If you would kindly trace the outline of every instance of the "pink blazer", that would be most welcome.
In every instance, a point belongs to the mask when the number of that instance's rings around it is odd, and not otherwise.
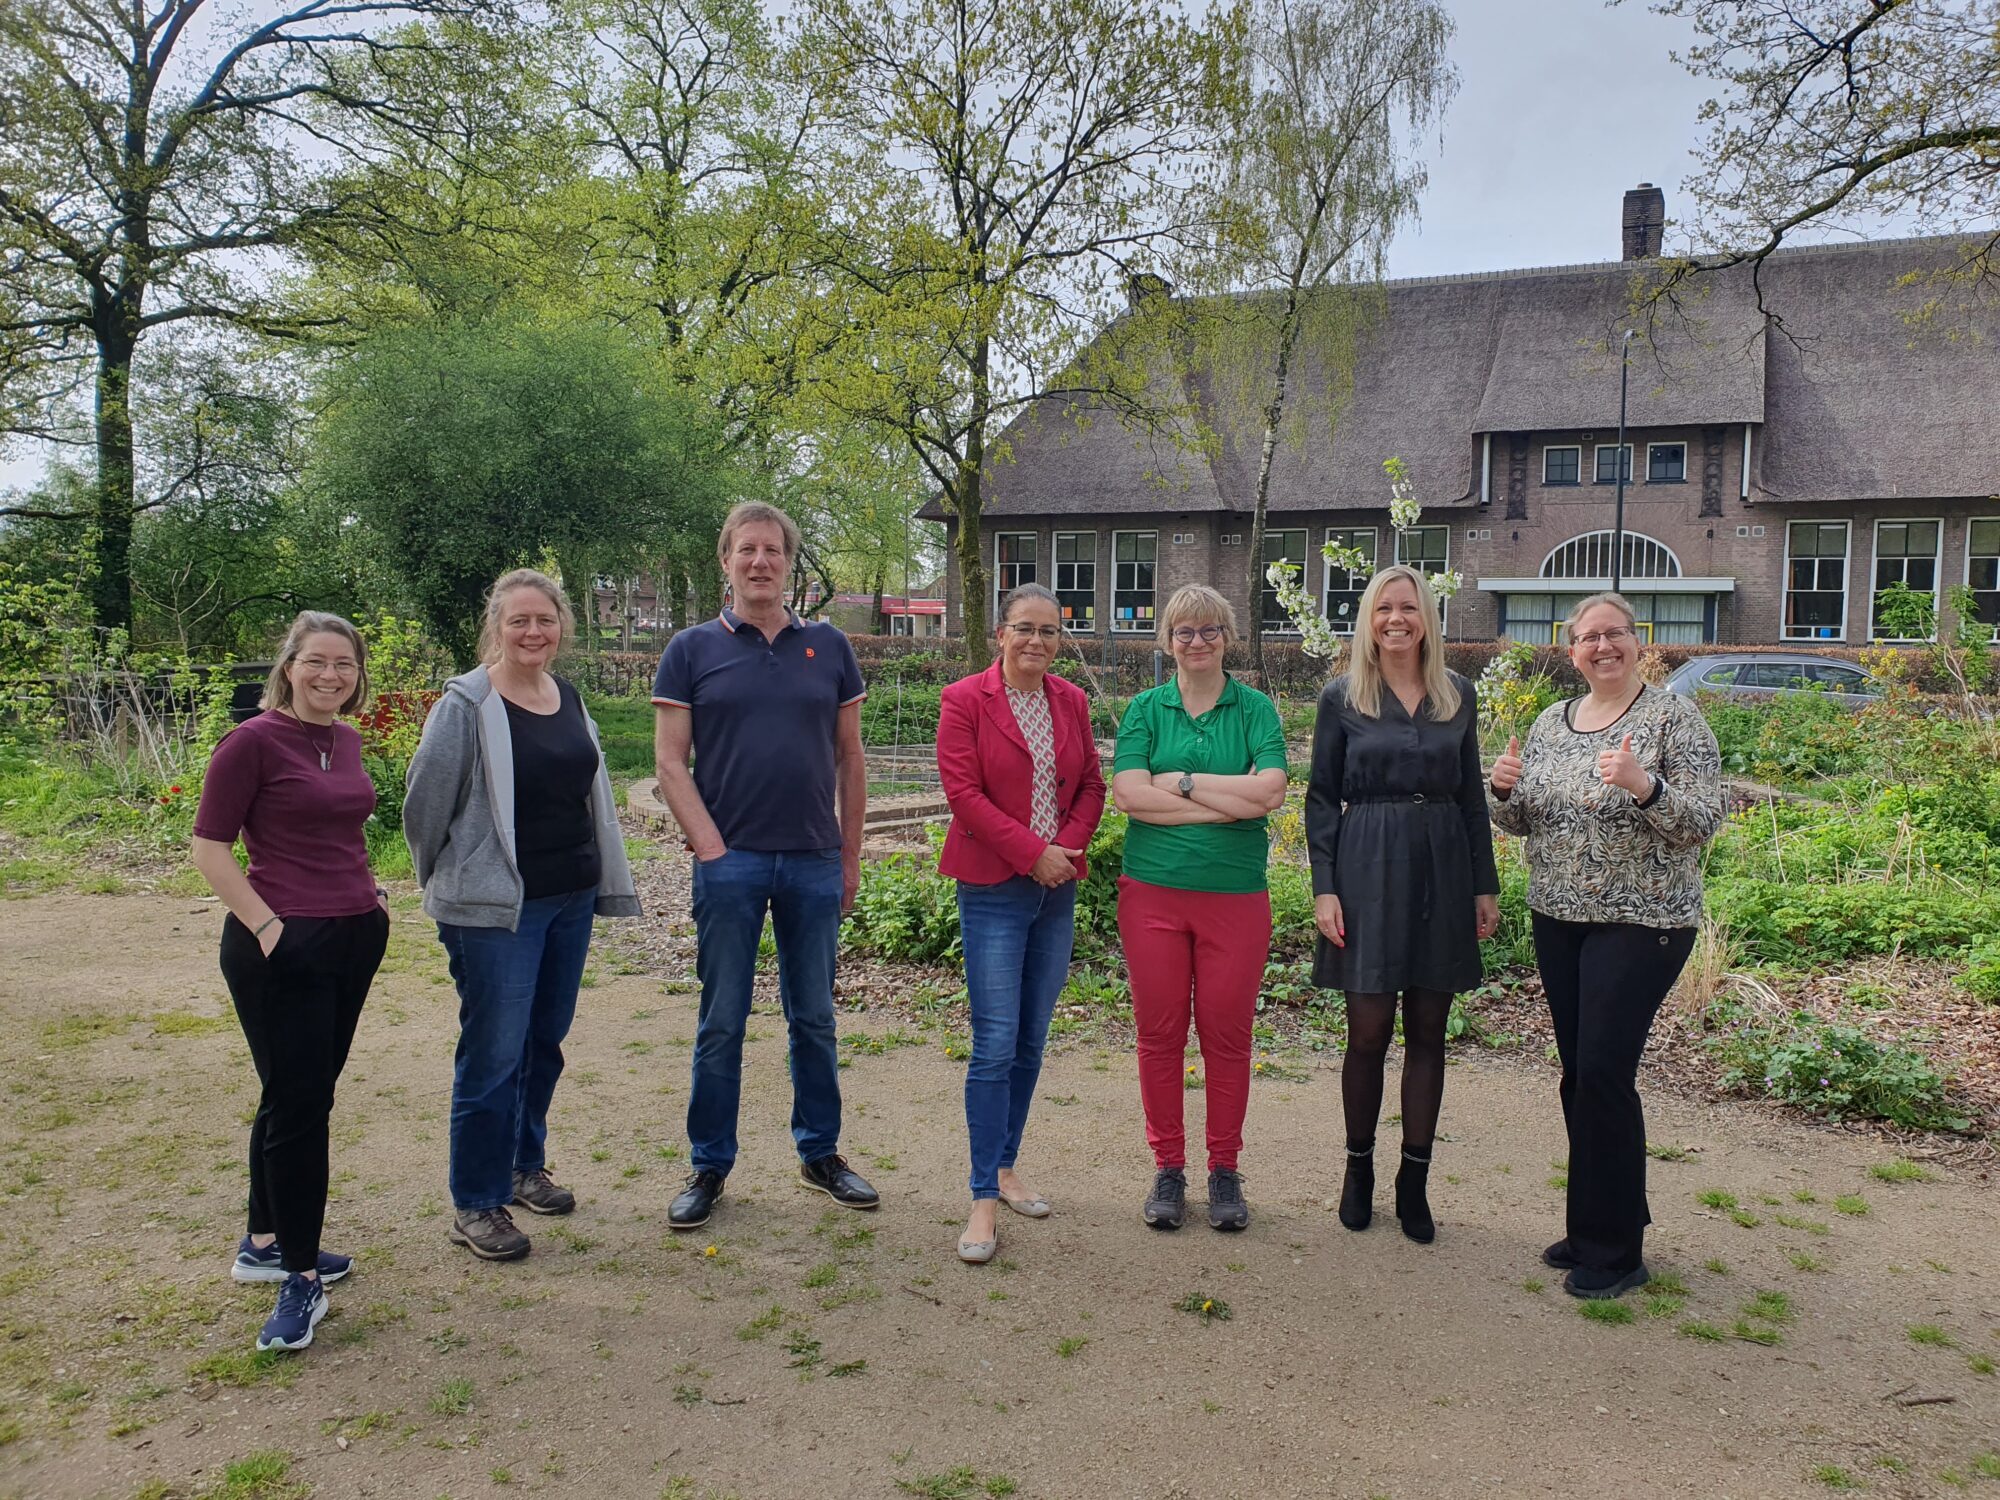
[[[959,680],[943,689],[936,745],[938,772],[953,817],[940,860],[941,874],[973,884],[990,885],[1029,872],[1046,845],[1029,828],[1033,762],[1005,690],[998,661],[981,674]],[[1086,848],[1102,816],[1107,793],[1090,724],[1088,699],[1081,689],[1050,673],[1044,676],[1055,737],[1059,830],[1053,842],[1065,848]]]

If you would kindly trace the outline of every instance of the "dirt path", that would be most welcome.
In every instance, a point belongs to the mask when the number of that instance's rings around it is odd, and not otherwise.
[[[1655,1165],[1653,1264],[1686,1282],[1685,1306],[1631,1299],[1633,1325],[1588,1322],[1535,1257],[1560,1228],[1560,1126],[1545,1071],[1473,1055],[1452,1069],[1435,1189],[1440,1241],[1418,1248],[1386,1221],[1357,1236],[1335,1222],[1338,1084],[1333,1070],[1257,1083],[1244,1162],[1257,1219],[1245,1236],[1148,1233],[1136,1219],[1147,1172],[1130,1057],[1072,1042],[1046,1070],[1023,1166],[1058,1206],[1042,1224],[1005,1216],[1001,1261],[975,1270],[952,1258],[963,1193],[962,1072],[933,1036],[852,1059],[845,1148],[885,1191],[876,1216],[831,1210],[792,1182],[781,1021],[753,1023],[741,1163],[715,1225],[693,1238],[666,1232],[663,1205],[677,1185],[693,997],[600,962],[581,1011],[551,1129],[557,1169],[583,1202],[571,1221],[535,1221],[536,1254],[515,1267],[478,1264],[446,1241],[443,1164],[455,1003],[429,929],[406,917],[363,1025],[338,1108],[330,1243],[362,1256],[311,1352],[264,1367],[243,1356],[270,1296],[229,1282],[254,1081],[212,962],[219,909],[181,898],[50,895],[0,905],[0,1495],[108,1496],[295,1493],[247,1487],[252,1454],[318,1496],[470,1497],[515,1491],[618,1497],[962,1496],[1751,1496],[1825,1494],[1824,1464],[1890,1497],[1953,1493],[1952,1476],[2000,1497],[2000,1458],[2000,1283],[1992,1184],[1965,1168],[1898,1185],[1869,1176],[1888,1155],[1866,1142],[1735,1112],[1656,1100],[1651,1135],[1692,1157]],[[1775,1345],[1678,1333],[1692,1319],[1728,1332],[1760,1291]],[[1208,1324],[1174,1306],[1191,1292],[1226,1301],[1234,1316]],[[883,1037],[894,1022],[862,1014],[842,1027]],[[1696,1195],[1732,1192],[1745,1225]]]

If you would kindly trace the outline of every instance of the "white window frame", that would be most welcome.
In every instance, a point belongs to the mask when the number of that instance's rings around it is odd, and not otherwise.
[[[1688,444],[1684,441],[1647,442],[1646,483],[1687,483],[1687,472]],[[1681,477],[1676,480],[1652,480],[1651,475],[1651,460],[1653,452],[1657,448],[1677,448],[1681,450]]]
[[[1597,477],[1601,472],[1601,463],[1599,457],[1603,451],[1618,449],[1620,445],[1616,443],[1594,445],[1593,452],[1592,484],[1615,484],[1617,477],[1615,470],[1613,479],[1604,479]],[[1628,440],[1623,446],[1625,450],[1625,482],[1629,487],[1633,482],[1632,466],[1634,443]]]
[[[1882,527],[1889,525],[1929,524],[1937,527],[1932,557],[1933,585],[1931,592],[1933,607],[1933,636],[1924,638],[1879,638],[1888,643],[1901,644],[1923,644],[1935,639],[1935,633],[1941,620],[1942,600],[1944,521],[1939,517],[1877,517],[1872,544],[1868,615],[1869,640],[1875,640],[1875,609],[1878,590],[1875,579],[1875,570],[1882,556],[1880,542]],[[1912,554],[1898,554],[1907,559]]]
[[[1012,538],[1028,537],[1034,544],[1036,576],[1032,581],[1041,582],[1039,544],[1039,533],[1034,531],[997,531],[993,534],[991,610],[990,621],[997,621],[1000,600],[1005,592],[1000,586],[1000,574],[1002,566],[1000,552],[1002,540]]]
[[[1394,561],[1424,571],[1419,563],[1407,563],[1402,554],[1402,544],[1405,537],[1419,533],[1435,531],[1443,533],[1445,541],[1445,555],[1440,567],[1440,572],[1449,572],[1451,567],[1452,541],[1452,527],[1448,524],[1436,525],[1422,525],[1395,532]],[[1441,628],[1448,629],[1448,613],[1451,600],[1438,599]]]
[[[914,628],[914,616],[898,613],[889,615],[888,620],[890,628],[889,634],[893,637],[913,637],[915,633]]]
[[[1330,544],[1337,534],[1357,539],[1365,534],[1368,538],[1367,548],[1371,564],[1379,567],[1379,529],[1372,526],[1362,527],[1326,527],[1323,543]],[[1352,635],[1357,621],[1349,621],[1345,630],[1331,615],[1331,582],[1334,569],[1322,562],[1322,614],[1337,635]],[[1346,571],[1342,570],[1343,577],[1352,577]],[[1363,588],[1367,585],[1364,577]]]
[[[1970,568],[1975,555],[1972,549],[1974,527],[1980,524],[2000,525],[2000,516],[1974,516],[1967,519],[1962,573],[1961,577],[1963,586],[1970,589],[1972,585]],[[2000,644],[2000,622],[1991,627],[1991,640]],[[1983,557],[1990,554],[1976,554]]]
[[[1271,559],[1260,559],[1259,586],[1254,604],[1255,616],[1251,626],[1267,636],[1296,637],[1299,633],[1286,616],[1285,623],[1265,626],[1263,618],[1263,603],[1265,594],[1271,591],[1271,586],[1263,578],[1263,570],[1269,567]],[[1299,561],[1300,572],[1299,583],[1302,588],[1308,588],[1313,553],[1310,527],[1283,526],[1267,528],[1262,541],[1267,549],[1273,537],[1297,534],[1302,537],[1302,552]]]
[[[1160,609],[1158,572],[1160,565],[1159,531],[1155,528],[1112,530],[1111,535],[1111,564],[1108,629],[1112,634],[1127,635],[1151,634],[1157,627]],[[1155,579],[1152,589],[1154,616],[1150,622],[1122,624],[1117,615],[1119,589],[1117,571],[1119,564],[1117,543],[1120,536],[1151,536],[1154,540],[1155,557],[1152,563]]]
[[[1581,460],[1582,444],[1555,444],[1543,446],[1544,468],[1542,483],[1545,487],[1577,487],[1583,485]],[[1555,451],[1574,452],[1577,456],[1577,479],[1569,481],[1552,481],[1549,477],[1549,454]]]
[[[1793,559],[1790,549],[1790,532],[1793,525],[1842,526],[1844,534],[1842,606],[1838,635],[1834,639],[1843,642],[1847,639],[1852,597],[1852,555],[1854,526],[1851,519],[1810,520],[1786,522],[1784,556],[1780,595],[1780,639],[1786,641],[1816,641],[1826,639],[1809,633],[1794,633],[1788,623],[1788,602],[1792,587],[1790,581],[1790,566]],[[1806,592],[1824,592],[1816,589]]]
[[[1096,634],[1099,627],[1099,617],[1096,609],[1098,572],[1099,565],[1097,543],[1100,534],[1095,530],[1073,529],[1051,533],[1051,552],[1049,588],[1058,598],[1058,608],[1060,613],[1060,597],[1065,590],[1059,589],[1060,569],[1064,564],[1060,560],[1060,541],[1066,538],[1087,537],[1092,540],[1092,588],[1092,619],[1080,629],[1064,621],[1064,628],[1074,634]],[[1066,592],[1080,592],[1072,589]],[[1081,564],[1071,563],[1073,567]]]

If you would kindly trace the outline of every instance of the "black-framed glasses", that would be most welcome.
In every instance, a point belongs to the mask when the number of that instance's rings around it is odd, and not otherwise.
[[[1590,632],[1573,638],[1573,644],[1589,647],[1594,647],[1600,644],[1616,645],[1635,638],[1637,634],[1636,630],[1630,627],[1616,627],[1606,630]]]
[[[1017,640],[1024,641],[1036,638],[1046,642],[1054,642],[1060,638],[1062,631],[1059,625],[1036,625],[1025,622],[1010,622],[1006,627]]]
[[[1183,646],[1192,645],[1197,639],[1204,644],[1213,644],[1223,636],[1224,630],[1222,626],[1210,623],[1199,627],[1185,626],[1177,627],[1169,635],[1174,643]]]

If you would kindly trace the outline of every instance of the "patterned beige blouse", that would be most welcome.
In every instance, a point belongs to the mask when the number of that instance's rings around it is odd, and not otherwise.
[[[1700,853],[1725,818],[1717,743],[1693,699],[1647,686],[1620,719],[1595,733],[1575,730],[1570,721],[1577,700],[1555,704],[1538,716],[1522,751],[1523,775],[1509,798],[1488,795],[1494,827],[1527,838],[1531,909],[1559,920],[1679,928],[1699,925],[1702,901]],[[1658,795],[1645,807],[1625,790],[1604,785],[1596,769],[1598,752],[1617,748],[1628,732],[1640,764],[1660,779]]]

